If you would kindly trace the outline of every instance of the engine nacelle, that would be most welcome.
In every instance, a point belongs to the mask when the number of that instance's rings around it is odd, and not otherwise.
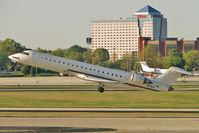
[[[135,85],[137,85],[143,88],[147,89],[147,88],[151,90],[162,91],[172,91],[173,89],[172,87],[168,86],[154,80],[151,80],[143,76],[139,75],[135,73],[132,73],[132,75],[130,79],[130,82]]]
[[[143,85],[145,77],[144,79],[144,77],[139,75],[135,73],[132,73],[132,75],[130,81],[132,83],[138,85]]]

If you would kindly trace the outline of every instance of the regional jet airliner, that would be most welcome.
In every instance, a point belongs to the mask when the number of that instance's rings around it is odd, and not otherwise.
[[[98,91],[100,92],[104,92],[104,86],[125,87],[137,87],[149,90],[160,91],[172,91],[171,83],[173,82],[179,77],[183,74],[187,74],[189,75],[190,73],[182,69],[174,67],[171,67],[168,71],[161,75],[156,79],[149,79],[134,72],[135,71],[129,72],[122,71],[120,70],[116,70],[100,66],[78,61],[60,57],[44,53],[39,52],[32,50],[29,50],[18,53],[9,56],[9,57],[12,61],[27,65],[28,65],[41,68],[50,70],[62,73],[71,74],[75,76],[80,79],[87,80],[99,83]]]

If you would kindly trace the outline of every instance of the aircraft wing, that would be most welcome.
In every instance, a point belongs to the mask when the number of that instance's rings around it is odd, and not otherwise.
[[[88,75],[84,74],[77,74],[76,76],[79,78],[90,81],[104,83],[115,83],[119,81],[117,81],[105,79],[100,78]]]
[[[95,82],[104,83],[116,83],[120,81],[112,80],[108,79],[99,77],[97,76],[86,74],[73,71],[69,70],[69,74],[70,73],[75,76],[81,79]]]

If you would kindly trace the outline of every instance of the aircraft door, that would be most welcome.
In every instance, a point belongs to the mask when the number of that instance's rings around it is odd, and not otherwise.
[[[42,54],[36,53],[34,55],[34,63],[38,65],[36,66],[40,66],[41,67],[42,66],[42,62],[43,58]]]

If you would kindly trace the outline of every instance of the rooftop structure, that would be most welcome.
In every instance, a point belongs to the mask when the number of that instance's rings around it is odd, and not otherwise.
[[[139,10],[135,13],[135,15],[144,14],[157,14],[161,15],[161,13],[160,12],[149,5],[148,5],[143,8]]]

